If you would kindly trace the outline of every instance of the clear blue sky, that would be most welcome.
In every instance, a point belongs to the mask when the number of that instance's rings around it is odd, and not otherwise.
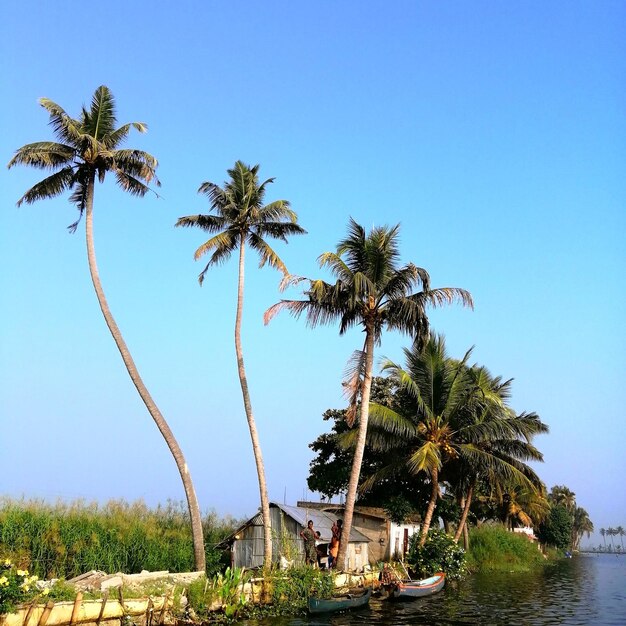
[[[473,344],[475,360],[499,375],[515,378],[513,405],[519,411],[537,411],[552,431],[536,441],[546,458],[539,470],[547,485],[567,484],[598,528],[626,524],[625,331],[626,6],[621,2],[212,2],[54,2],[4,2],[0,11],[0,42],[3,61],[0,145],[5,164],[20,145],[53,137],[37,98],[47,96],[75,115],[100,83],[109,86],[118,101],[118,122],[145,121],[150,133],[132,136],[127,145],[146,149],[160,159],[161,199],[126,197],[110,180],[96,189],[95,234],[100,273],[111,306],[145,380],[185,451],[202,508],[238,515],[254,513],[258,502],[256,477],[236,372],[233,342],[237,263],[214,269],[201,289],[192,252],[205,239],[200,231],[173,229],[177,217],[207,210],[206,200],[195,192],[204,180],[222,183],[235,160],[261,164],[261,175],[277,177],[267,199],[289,198],[308,234],[276,247],[293,273],[318,277],[316,258],[343,237],[349,215],[367,227],[402,222],[402,255],[430,272],[434,286],[462,286],[474,294],[476,311],[457,308],[433,312],[430,319],[457,357]],[[88,275],[83,226],[72,236],[65,229],[77,216],[66,197],[16,209],[15,202],[41,173],[20,168],[0,171],[0,289],[2,319],[0,341],[0,494],[51,499],[143,498],[149,504],[184,498],[170,454],[133,388],[98,309]],[[344,406],[340,382],[347,358],[361,341],[358,331],[339,339],[336,327],[313,330],[285,315],[263,328],[262,312],[277,300],[279,275],[248,260],[244,338],[247,366],[272,498],[292,502],[302,497],[311,456],[307,445],[327,427],[320,417],[326,408]],[[408,339],[388,333],[378,353],[398,360]]]

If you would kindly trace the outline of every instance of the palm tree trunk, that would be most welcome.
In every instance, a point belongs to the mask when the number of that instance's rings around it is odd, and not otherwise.
[[[438,485],[438,468],[434,467],[431,472],[431,477],[432,485],[431,496],[420,532],[419,547],[423,547],[426,541],[434,512],[439,492]]]
[[[366,440],[369,414],[369,407],[371,391],[374,356],[374,329],[366,325],[365,356],[365,365],[364,378],[362,386],[358,436],[356,444],[348,487],[343,522],[342,534],[337,561],[339,570],[345,570],[347,563],[346,557],[352,525],[355,504]]]
[[[272,534],[269,501],[262,453],[255,421],[252,409],[244,363],[241,336],[241,328],[244,294],[245,238],[242,234],[240,245],[237,306],[235,328],[235,341],[238,371],[245,411],[250,433],[258,477],[261,505],[261,510],[264,528],[264,569],[270,569],[272,562]]]
[[[463,532],[463,529],[466,523],[467,518],[469,511],[473,493],[474,483],[473,481],[469,487],[467,492],[463,509],[462,513],[457,530],[453,539],[455,543],[458,543]]]
[[[198,503],[190,473],[181,449],[166,421],[152,398],[141,377],[119,329],[110,311],[100,280],[96,260],[93,233],[93,212],[94,180],[93,176],[88,183],[85,214],[86,220],[86,241],[88,257],[88,263],[92,281],[103,316],[120,353],[129,375],[138,392],[164,439],[175,461],[183,483],[191,520],[195,566],[198,571],[205,571],[206,567],[202,522]]]

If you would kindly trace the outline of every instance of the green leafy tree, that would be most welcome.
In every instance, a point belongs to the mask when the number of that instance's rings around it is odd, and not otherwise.
[[[224,262],[238,249],[239,255],[237,304],[235,324],[235,345],[239,377],[245,412],[249,428],[256,465],[264,527],[264,567],[270,568],[272,560],[272,540],[269,502],[263,458],[251,401],[244,361],[241,333],[244,299],[245,263],[246,245],[256,251],[260,258],[260,268],[267,264],[287,275],[287,270],[282,260],[267,242],[268,237],[287,242],[287,236],[301,234],[307,232],[297,224],[297,216],[286,200],[278,200],[264,205],[267,186],[275,180],[271,178],[261,183],[258,176],[259,164],[251,167],[238,160],[232,169],[228,169],[229,180],[221,187],[211,182],[203,182],[198,191],[209,198],[211,215],[195,215],[179,218],[176,227],[196,227],[213,235],[194,252],[196,260],[209,253],[209,261],[198,277],[201,285],[210,266]]]
[[[572,520],[568,510],[563,504],[552,504],[548,517],[538,526],[537,533],[538,539],[544,544],[550,545],[562,550],[567,550],[570,545],[572,526]]]
[[[164,439],[174,458],[183,483],[191,518],[196,568],[204,571],[205,561],[201,517],[193,483],[181,449],[171,430],[145,385],[110,309],[103,290],[97,267],[93,231],[93,212],[95,181],[104,182],[107,173],[113,175],[121,188],[132,195],[143,197],[149,190],[149,183],[160,184],[156,175],[157,159],[142,150],[120,148],[132,129],[143,133],[148,129],[144,123],[135,122],[116,127],[117,122],[114,96],[106,86],[100,86],[94,93],[90,108],[83,107],[80,116],[74,119],[59,105],[46,98],[40,100],[41,106],[49,113],[51,126],[58,142],[45,141],[28,144],[16,151],[8,166],[23,165],[54,172],[28,190],[18,202],[18,206],[57,196],[66,191],[72,191],[69,199],[78,209],[80,218],[68,228],[74,233],[81,219],[85,215],[87,258],[92,281],[102,313],[132,381]]]
[[[282,300],[265,313],[266,323],[283,308],[297,317],[304,313],[310,326],[339,322],[339,333],[343,334],[353,327],[360,326],[364,333],[364,348],[358,352],[348,389],[352,399],[348,415],[349,426],[355,418],[360,398],[359,423],[346,499],[343,533],[349,538],[366,440],[375,348],[380,342],[384,328],[408,333],[421,346],[427,339],[429,330],[426,309],[428,305],[436,306],[458,301],[467,306],[473,306],[471,295],[466,290],[455,288],[430,289],[430,276],[425,270],[412,264],[399,266],[398,225],[391,227],[375,227],[368,235],[363,227],[351,219],[349,223],[347,237],[340,241],[335,252],[326,252],[319,257],[320,267],[329,269],[338,279],[333,285],[324,281],[291,277],[285,284],[296,284],[305,279],[308,284],[304,300]],[[344,567],[348,541],[340,543],[338,566]]]
[[[342,445],[341,441],[345,434],[352,431],[347,422],[348,409],[329,409],[323,413],[324,420],[332,423],[331,431],[321,435],[308,446],[316,455],[311,462],[307,483],[310,490],[318,492],[328,498],[345,493],[348,487],[353,450],[350,446]],[[407,503],[413,512],[422,507],[429,496],[421,484],[416,487],[414,481],[401,473],[375,484],[370,490],[358,492],[358,504],[387,508],[394,507],[393,501],[401,501]],[[404,400],[404,394],[394,386],[390,378],[374,377],[372,382],[371,401],[398,409]],[[374,450],[366,444],[363,458],[361,475],[363,480],[390,463],[389,455]]]

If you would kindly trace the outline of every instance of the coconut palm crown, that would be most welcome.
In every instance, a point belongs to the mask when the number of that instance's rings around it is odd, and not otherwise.
[[[181,477],[190,512],[196,569],[204,570],[206,564],[201,515],[190,473],[181,449],[170,428],[145,385],[140,375],[119,328],[109,308],[98,272],[93,235],[93,206],[95,181],[103,182],[108,173],[114,175],[118,185],[132,195],[143,197],[150,189],[149,184],[160,185],[155,173],[158,162],[153,156],[141,150],[119,148],[133,128],[142,133],[148,129],[144,123],[134,122],[117,127],[114,96],[106,86],[96,88],[89,110],[83,106],[78,119],[71,118],[61,106],[43,97],[39,103],[49,113],[51,126],[58,142],[45,141],[28,144],[17,150],[7,167],[23,165],[54,172],[26,191],[17,204],[31,204],[39,200],[55,197],[66,191],[72,191],[69,200],[79,209],[79,218],[68,228],[74,233],[84,213],[88,262],[91,278],[102,313],[131,379],[172,454]]]
[[[96,176],[101,183],[108,172],[112,173],[120,187],[133,195],[143,196],[150,190],[149,183],[161,186],[155,173],[158,162],[153,156],[144,151],[133,149],[118,149],[133,128],[142,133],[147,131],[145,123],[133,122],[116,128],[115,100],[109,89],[104,85],[95,90],[89,110],[83,107],[78,119],[72,118],[57,104],[46,98],[39,99],[40,104],[50,114],[50,125],[59,142],[37,142],[25,145],[17,151],[7,166],[24,165],[55,172],[27,190],[18,202],[18,206],[57,196],[68,190],[72,191],[70,202],[75,203],[80,213],[79,219],[68,227],[74,232],[87,206]]]
[[[197,260],[209,253],[209,259],[205,267],[199,275],[201,285],[210,266],[220,264],[228,260],[233,252],[241,249],[242,244],[247,244],[258,253],[260,258],[259,268],[267,264],[287,275],[286,266],[277,254],[266,241],[268,237],[281,240],[286,243],[288,236],[307,233],[304,229],[297,224],[297,216],[287,200],[279,200],[263,205],[268,184],[274,183],[275,178],[269,178],[260,184],[258,175],[259,165],[251,167],[238,160],[232,169],[226,170],[230,178],[222,187],[212,182],[205,182],[199,187],[198,192],[208,197],[213,215],[195,215],[179,218],[176,227],[196,227],[214,235],[196,250],[193,258]]]
[[[368,235],[364,228],[351,218],[349,222],[347,236],[337,245],[336,252],[326,252],[319,257],[320,267],[329,269],[337,279],[335,283],[287,276],[282,286],[304,282],[308,284],[302,300],[282,300],[265,312],[266,324],[281,310],[286,309],[296,317],[305,314],[309,326],[339,322],[339,333],[343,334],[353,327],[361,326],[365,334],[363,351],[358,352],[347,389],[351,399],[347,417],[349,425],[356,419],[357,400],[360,395],[359,425],[345,507],[343,533],[349,538],[366,438],[375,345],[380,344],[383,329],[397,330],[409,334],[418,345],[423,345],[429,334],[429,326],[425,308],[459,301],[466,306],[473,306],[471,294],[465,290],[457,288],[431,289],[429,272],[410,263],[400,266],[399,240],[399,225],[374,227]],[[344,567],[348,541],[341,541],[337,566]]]

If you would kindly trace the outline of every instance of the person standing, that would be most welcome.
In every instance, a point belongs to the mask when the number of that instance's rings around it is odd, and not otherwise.
[[[304,552],[305,564],[314,566],[317,562],[316,537],[316,534],[313,527],[313,520],[309,520],[306,528],[300,532],[300,536],[304,541]]]
[[[337,520],[332,527],[332,536],[330,545],[329,550],[329,568],[335,567],[340,544],[342,529],[342,520]]]

